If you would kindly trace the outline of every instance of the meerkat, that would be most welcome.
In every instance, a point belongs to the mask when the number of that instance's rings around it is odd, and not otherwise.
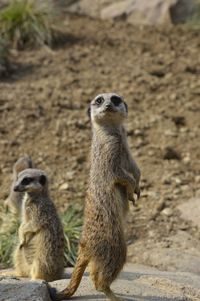
[[[13,181],[11,185],[10,193],[8,197],[5,201],[4,205],[9,208],[11,212],[15,214],[19,214],[21,210],[23,195],[24,197],[24,192],[17,192],[13,190],[15,183],[17,179],[18,174],[22,171],[29,168],[33,168],[33,164],[31,158],[27,155],[20,157],[16,162],[13,167]]]
[[[36,169],[26,169],[18,174],[18,177],[14,187],[14,191],[17,192],[25,193],[22,205],[22,221],[19,230],[19,243],[16,248],[13,258],[15,270],[14,275],[20,277],[28,277],[32,279],[42,279],[47,281],[51,281],[62,278],[64,266],[64,238],[63,229],[54,204],[49,196],[48,187],[48,179],[46,174],[42,170]],[[5,274],[8,275],[13,275],[13,271]]]
[[[140,171],[136,163],[132,157],[128,146],[125,129],[123,123],[127,116],[127,106],[122,97],[116,94],[109,93],[99,95],[91,102],[89,110],[92,127],[91,163],[88,190],[86,195],[86,199],[82,237],[80,242],[77,261],[68,287],[59,293],[52,288],[50,292],[53,300],[63,300],[67,299],[74,294],[79,285],[85,269],[88,265],[91,277],[97,290],[103,292],[109,300],[114,301],[121,300],[111,291],[110,286],[117,277],[123,266],[126,260],[127,248],[124,233],[124,220],[129,207],[128,200],[132,200],[135,192],[139,198],[140,190],[139,186],[140,176]]]

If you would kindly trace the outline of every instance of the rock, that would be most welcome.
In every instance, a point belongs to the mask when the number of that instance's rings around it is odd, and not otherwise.
[[[120,19],[127,20],[129,23],[136,24],[154,25],[159,24],[176,24],[185,21],[192,13],[194,8],[193,1],[181,0],[148,0],[150,1],[143,0],[103,0],[86,0],[66,1],[62,1],[60,0],[56,3],[61,6],[62,6],[62,10],[75,13],[87,15],[91,17],[95,17],[103,19]]]
[[[128,258],[133,260],[137,257],[137,253],[143,248],[144,249],[143,254],[139,254],[140,262],[143,264],[152,266],[156,267],[160,270],[167,271],[171,271],[188,272],[196,274],[200,276],[200,243],[198,239],[183,230],[178,230],[176,234],[170,237],[166,237],[164,241],[159,241],[154,234],[155,239],[155,243],[148,245],[148,240],[145,241],[144,244],[138,243],[136,242],[128,246]]]
[[[183,159],[183,163],[187,164],[186,165],[190,163],[191,161],[190,156],[185,156]]]
[[[173,210],[172,209],[168,207],[168,208],[163,209],[161,212],[161,214],[171,217],[170,216],[174,215],[173,214]]]
[[[177,137],[178,136],[177,132],[170,129],[168,129],[164,131],[164,135],[166,136]]]
[[[111,286],[115,293],[120,295],[125,300],[143,301],[160,300],[180,301],[187,300],[200,300],[200,276],[191,273],[171,272],[163,272],[148,266],[127,264],[117,280]],[[50,299],[46,283],[42,281],[32,281],[27,279],[5,278],[0,278],[0,301],[50,301]],[[100,300],[105,301],[105,297],[102,293],[98,292],[94,289],[93,285],[89,279],[88,273],[85,273],[78,289],[74,297],[77,301]],[[63,289],[68,285],[70,276],[69,278],[67,274],[67,279],[58,280],[50,283],[50,288],[55,288],[59,291]],[[71,273],[73,269],[67,269],[67,273]]]
[[[162,300],[178,301],[189,300],[198,300],[200,297],[200,278],[199,276],[188,273],[161,272],[156,269],[145,266],[139,265],[127,264],[117,280],[112,284],[112,288],[117,295],[118,293],[123,300],[145,301]],[[105,301],[105,297],[102,293],[98,292],[94,289],[93,285],[89,279],[88,274],[85,274],[77,291],[74,298],[77,300],[88,301],[94,301],[98,300]],[[58,289],[59,291],[65,288],[70,281],[63,279],[50,283],[51,286]]]
[[[67,183],[62,183],[64,184],[60,185],[59,189],[60,191],[67,190],[69,188],[69,184],[66,182]]]
[[[128,0],[115,3],[112,4],[101,11],[101,18],[104,19],[111,18],[113,19],[126,18],[129,23],[138,24],[153,25],[163,23],[170,23],[170,15],[169,10],[173,3],[174,5],[176,0],[171,0],[166,2],[165,0],[154,0],[150,1],[142,0]]]
[[[9,278],[11,277],[7,278],[0,277],[0,301],[51,301],[48,291],[47,286],[45,282],[40,280],[36,281],[32,281],[25,279]]]
[[[177,207],[180,211],[181,213],[181,217],[186,220],[189,221],[191,221],[194,225],[199,227],[200,229],[200,197],[193,197],[188,201],[182,204]]]

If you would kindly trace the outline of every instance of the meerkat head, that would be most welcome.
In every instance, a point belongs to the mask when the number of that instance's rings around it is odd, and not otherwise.
[[[25,169],[19,173],[14,187],[14,191],[32,193],[40,193],[46,191],[47,191],[48,184],[48,180],[47,176],[42,170],[36,169]]]
[[[13,172],[17,174],[22,171],[29,168],[33,168],[32,160],[31,159],[28,155],[23,155],[25,156],[20,157],[16,162],[14,165],[13,170]]]
[[[126,118],[128,113],[128,109],[127,105],[121,96],[118,95],[114,93],[105,93],[97,96],[91,101],[90,106],[88,110],[88,114],[90,117],[92,122],[103,123],[113,123],[118,124],[122,123],[125,118]]]

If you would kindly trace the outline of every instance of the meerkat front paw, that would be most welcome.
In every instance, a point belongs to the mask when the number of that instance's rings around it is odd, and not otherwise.
[[[137,196],[137,201],[140,197],[140,189],[139,184],[137,187],[136,185],[135,193]]]

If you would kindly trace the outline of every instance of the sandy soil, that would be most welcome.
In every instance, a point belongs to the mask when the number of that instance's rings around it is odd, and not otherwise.
[[[27,153],[32,156],[36,166],[46,170],[51,180],[51,193],[60,211],[65,210],[69,203],[83,204],[89,166],[88,161],[91,133],[90,124],[86,112],[89,101],[100,92],[114,91],[124,96],[129,106],[129,117],[127,121],[128,138],[132,152],[142,171],[141,187],[142,195],[136,207],[132,206],[127,225],[127,240],[129,244],[139,242],[140,248],[130,259],[134,262],[141,262],[142,253],[146,246],[153,247],[156,241],[163,241],[181,229],[199,238],[200,231],[192,225],[182,220],[176,207],[196,194],[197,188],[200,184],[199,147],[200,109],[199,103],[200,93],[200,52],[199,33],[180,27],[168,29],[138,28],[122,23],[104,22],[83,17],[71,16],[66,19],[63,26],[67,34],[66,41],[53,50],[45,49],[13,53],[14,70],[11,76],[0,83],[0,152],[1,156],[0,167],[0,198],[2,202],[8,194],[13,164],[20,155]]]

